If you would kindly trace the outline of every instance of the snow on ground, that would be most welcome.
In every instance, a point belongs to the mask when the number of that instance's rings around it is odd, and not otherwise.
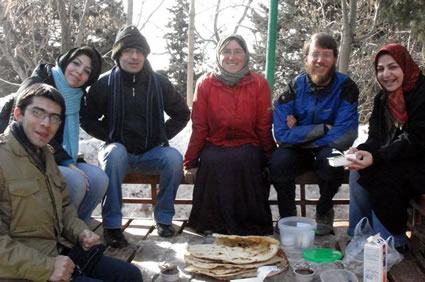
[[[84,130],[80,130],[80,152],[84,153],[86,161],[92,164],[98,165],[97,154],[101,147],[103,142],[88,135]],[[170,141],[170,146],[175,147],[183,156],[188,145],[192,129],[192,125],[190,121],[183,130]],[[123,209],[124,216],[147,217],[151,217],[153,208],[149,205],[126,204]],[[150,197],[150,188],[146,185],[123,185],[123,195],[126,197]],[[177,198],[184,198],[191,199],[193,190],[192,185],[181,185],[178,192]],[[176,219],[181,218],[188,218],[190,211],[190,206],[184,205],[176,205]],[[354,143],[354,147],[362,143],[367,139],[368,125],[361,125],[359,128],[359,135]],[[319,189],[314,185],[307,185],[307,198],[318,198]],[[336,206],[336,218],[347,218],[348,206]],[[348,185],[343,185],[335,198],[345,199],[348,198]],[[308,207],[307,212],[307,216],[314,217],[314,207]],[[276,199],[276,191],[272,188],[270,192],[270,199]],[[278,215],[277,207],[273,205],[272,211],[275,220]],[[3,105],[6,97],[0,98],[0,110]],[[99,206],[95,211],[94,215],[101,215]]]

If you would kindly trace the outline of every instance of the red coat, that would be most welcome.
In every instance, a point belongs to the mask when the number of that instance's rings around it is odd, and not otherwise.
[[[262,147],[267,157],[270,156],[275,147],[275,143],[273,139],[271,130],[272,124],[271,93],[269,85],[263,76],[253,72],[249,72],[235,87],[230,87],[221,82],[211,73],[207,73],[198,80],[192,111],[192,133],[188,147],[184,159],[184,165],[185,169],[191,168],[197,166],[197,162],[201,152],[206,142],[223,147],[233,147],[249,143],[253,145]]]

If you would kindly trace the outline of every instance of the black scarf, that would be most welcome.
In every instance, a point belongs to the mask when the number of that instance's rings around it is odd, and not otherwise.
[[[168,145],[168,141],[166,137],[164,119],[164,113],[163,97],[158,76],[151,68],[149,61],[145,60],[144,65],[144,69],[141,71],[146,71],[148,74],[148,81],[146,107],[146,137],[144,146],[147,147],[150,138],[159,138],[156,143]],[[124,120],[124,111],[125,107],[124,102],[123,87],[123,83],[121,75],[121,69],[116,65],[111,71],[108,82],[109,87],[112,89],[112,111],[109,118],[109,124],[111,125],[111,129],[109,133],[109,141],[119,140],[124,144],[123,128]]]

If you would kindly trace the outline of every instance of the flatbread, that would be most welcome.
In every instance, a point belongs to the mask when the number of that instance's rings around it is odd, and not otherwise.
[[[188,252],[193,256],[199,258],[207,258],[211,260],[215,260],[237,264],[247,264],[261,261],[265,261],[275,256],[279,248],[279,241],[266,236],[253,236],[219,235],[214,244],[204,244],[188,245]]]
[[[245,265],[226,264],[224,263],[220,265],[215,264],[213,269],[208,266],[207,268],[198,267],[201,265],[193,265],[189,264],[185,269],[186,271],[194,273],[206,275],[218,279],[222,280],[239,279],[249,277],[255,277],[257,274],[257,269],[262,266],[269,265],[275,265],[279,270],[272,275],[276,275],[282,272],[287,270],[289,266],[286,256],[282,250],[280,249],[278,253],[275,257],[263,264],[259,263],[251,265],[243,264]]]
[[[273,265],[281,262],[282,260],[287,261],[286,257],[281,248],[278,252],[278,254],[266,261],[256,262],[248,264],[236,264],[216,261],[212,261],[204,258],[198,258],[193,256],[189,254],[185,254],[184,258],[186,263],[187,264],[192,265],[199,268],[208,269],[213,269],[218,267],[231,268],[257,268],[266,265]]]
[[[289,264],[286,255],[279,246],[279,241],[269,237],[263,236],[247,236],[225,235],[216,235],[216,241],[212,244],[203,244],[189,245],[185,255],[186,271],[206,275],[217,279],[224,280],[237,279],[249,277],[255,277],[257,274],[257,268],[267,265],[274,265],[278,267],[279,273],[288,269]]]

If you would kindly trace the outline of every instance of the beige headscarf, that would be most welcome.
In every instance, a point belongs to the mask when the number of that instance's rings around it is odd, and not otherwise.
[[[225,84],[232,87],[234,86],[250,71],[248,66],[250,55],[245,41],[242,36],[236,34],[232,34],[222,38],[217,46],[216,51],[216,66],[213,72],[216,78]],[[231,73],[224,70],[220,63],[220,56],[221,52],[227,45],[231,40],[236,40],[241,46],[245,53],[245,64],[242,69],[235,73]]]

